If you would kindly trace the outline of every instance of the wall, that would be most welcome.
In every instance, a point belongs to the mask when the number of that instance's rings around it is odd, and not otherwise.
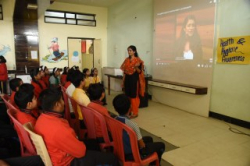
[[[102,43],[102,66],[107,66],[107,8],[78,5],[65,3],[55,2],[48,8],[54,10],[69,11],[81,13],[87,13],[96,14],[97,27],[83,26],[76,25],[56,24],[44,23],[44,15],[40,16],[38,21],[39,27],[39,37],[40,37],[39,41],[40,61],[40,65],[45,65],[50,68],[56,67],[61,67],[68,66],[68,60],[63,60],[57,63],[49,63],[41,60],[42,58],[50,53],[48,47],[51,43],[51,39],[54,37],[58,37],[58,42],[60,47],[60,51],[63,50],[67,50],[67,38],[69,37],[88,38],[92,38],[101,39]]]
[[[250,122],[250,65],[241,65],[219,64],[214,64],[212,91],[210,107],[210,111],[245,121]],[[240,0],[236,1],[232,0],[221,0],[217,7],[217,34],[216,38],[228,37],[245,36],[250,36],[250,0]],[[214,57],[216,60],[216,51]],[[217,49],[215,45],[215,51]]]
[[[109,8],[108,21],[108,60],[109,58],[108,65],[110,67],[117,67],[119,68],[124,59],[128,56],[126,50],[128,46],[132,44],[136,45],[139,53],[146,64],[148,73],[152,73],[153,32],[153,0],[139,0],[135,1],[131,0],[126,0],[128,1],[123,1]],[[154,87],[149,86],[149,93],[153,95],[153,100],[174,107],[196,114],[207,117],[208,116],[209,108],[210,92],[206,95],[195,95]],[[209,91],[211,90],[209,86]]]
[[[0,51],[2,51],[4,46],[10,47],[10,51],[8,51],[5,55],[5,57],[7,61],[7,66],[8,70],[12,70],[16,68],[15,59],[15,52],[14,39],[13,20],[13,14],[15,2],[15,0],[0,0],[0,4],[2,4],[3,12],[3,20],[0,20]]]
[[[151,72],[151,64],[153,43],[152,41],[153,31],[152,0],[125,0],[127,1],[122,1],[108,8],[108,51],[107,56],[108,60],[107,67],[117,67],[119,68],[123,61],[128,56],[127,51],[127,47],[130,45],[135,45],[140,56],[142,60],[144,60],[146,68],[149,73]]]

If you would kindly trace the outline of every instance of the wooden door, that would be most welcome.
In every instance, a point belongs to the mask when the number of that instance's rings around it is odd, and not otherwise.
[[[68,41],[68,48],[69,62],[69,66],[70,68],[75,65],[75,66],[79,66],[80,71],[82,71],[82,61],[81,44],[81,39],[73,39],[69,38]]]

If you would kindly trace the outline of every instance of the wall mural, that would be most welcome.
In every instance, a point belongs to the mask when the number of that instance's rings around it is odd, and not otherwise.
[[[11,51],[10,46],[2,45],[1,43],[0,48],[0,56],[5,56],[8,51]]]
[[[59,50],[58,37],[53,37],[51,41],[51,45],[47,47],[49,54],[45,56],[42,60],[50,63],[56,63],[61,61],[62,60],[68,60],[68,57],[67,50]]]

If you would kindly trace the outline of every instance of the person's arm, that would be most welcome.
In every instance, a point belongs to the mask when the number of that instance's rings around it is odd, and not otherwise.
[[[69,128],[61,128],[65,130],[58,130],[58,131],[55,135],[55,142],[57,142],[57,144],[56,146],[67,153],[73,156],[74,157],[79,158],[85,156],[86,151],[86,147],[84,143],[78,140],[75,135],[73,129]]]
[[[138,140],[139,147],[140,149],[145,148],[145,144],[143,140],[144,139],[139,139],[141,140]]]

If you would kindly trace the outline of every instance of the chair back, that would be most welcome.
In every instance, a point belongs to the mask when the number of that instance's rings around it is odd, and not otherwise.
[[[69,99],[66,93],[66,89],[62,86],[61,85],[61,90],[62,92],[65,105],[65,109],[64,118],[69,122],[71,127],[74,127],[72,125],[72,121],[73,119],[71,117],[70,112]]]
[[[17,132],[20,142],[21,150],[21,154],[23,157],[26,156],[30,156],[37,155],[36,151],[27,132],[26,132],[21,123],[16,120],[15,116],[16,110],[12,109],[8,109],[7,112],[7,113],[9,116],[14,125],[14,127]]]
[[[89,108],[81,105],[78,105],[81,107],[81,111],[84,118],[83,117],[87,130],[87,134],[88,132],[87,137],[90,139],[96,139],[97,137],[96,132],[95,121],[95,117],[92,109]]]
[[[131,128],[119,121],[110,117],[106,116],[105,115],[105,119],[108,125],[112,135],[114,146],[114,153],[119,159],[123,164],[124,166],[129,165],[134,165],[132,166],[139,165],[147,165],[152,162],[155,161],[156,161],[156,165],[159,166],[159,162],[158,157],[156,152],[155,152],[146,158],[142,160],[140,156],[138,145],[138,142],[136,134]],[[123,141],[123,134],[124,130],[129,135],[130,145],[131,145],[132,153],[134,160],[135,161],[126,161],[125,158],[124,148]]]
[[[17,111],[17,108],[11,103],[10,102],[10,96],[6,94],[2,94],[4,95],[1,95],[1,97],[3,100],[8,110],[9,109],[13,109]]]
[[[29,133],[34,145],[35,145],[36,150],[38,155],[40,155],[40,156],[43,161],[45,166],[52,166],[52,163],[46,147],[42,137],[39,135],[35,133],[34,133],[32,124],[31,123],[27,123],[23,125],[24,129]]]
[[[101,149],[105,149],[105,148],[113,146],[113,142],[110,141],[110,139],[108,131],[106,122],[103,114],[102,114],[98,111],[94,109],[91,109],[91,112],[94,116],[95,120],[96,120],[100,123],[96,124],[95,122],[95,125],[99,125],[100,126],[95,126],[96,130],[95,130],[96,132],[98,127],[100,131],[104,141],[103,143],[100,143],[100,147]]]

